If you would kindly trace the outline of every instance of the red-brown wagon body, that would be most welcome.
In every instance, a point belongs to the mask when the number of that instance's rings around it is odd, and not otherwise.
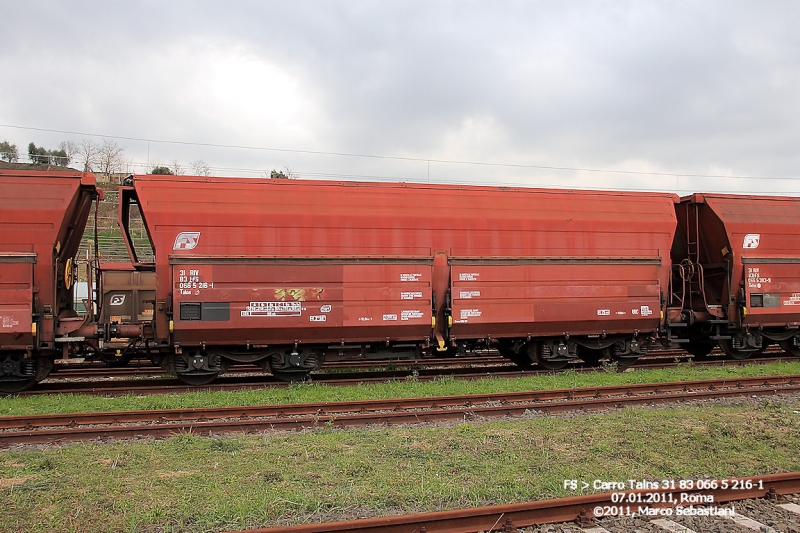
[[[82,325],[83,319],[75,315],[70,287],[74,277],[73,259],[78,249],[92,203],[99,194],[93,174],[84,173],[0,170],[0,357],[2,361],[0,381],[8,381],[7,390],[13,390],[16,382],[23,384],[48,372],[52,355],[62,348],[60,340]],[[43,353],[51,358],[38,358]]]
[[[542,190],[510,188],[219,178],[137,176],[120,192],[123,203],[137,201],[154,247],[157,278],[156,333],[162,343],[208,348],[214,346],[301,346],[360,343],[389,346],[415,344],[443,349],[464,343],[516,341],[515,351],[533,338],[565,339],[603,349],[618,335],[645,338],[659,329],[670,275],[669,253],[675,229],[674,195],[662,194]],[[122,226],[129,209],[122,205]]]
[[[679,227],[673,259],[676,264],[683,262],[687,287],[684,308],[687,321],[693,324],[694,336],[717,341],[724,350],[734,356],[744,357],[765,347],[765,343],[780,342],[789,351],[800,353],[796,336],[800,322],[800,199],[789,197],[740,196],[712,194],[696,194],[682,199],[677,209]],[[703,341],[706,349],[711,343]]]

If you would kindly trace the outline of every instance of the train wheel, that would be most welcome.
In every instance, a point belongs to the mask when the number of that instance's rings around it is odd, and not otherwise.
[[[43,379],[49,374],[53,367],[52,361],[44,358],[26,358],[21,354],[9,354],[0,360],[0,392],[10,394],[21,392],[29,388],[39,381]]]
[[[28,380],[18,380],[0,381],[0,393],[7,394],[12,394],[21,392],[26,390],[35,384],[36,382],[33,378]]]
[[[749,358],[752,354],[757,352],[757,350],[745,350],[734,348],[730,340],[724,339],[719,341],[719,345],[722,351],[727,355],[733,358],[733,359],[742,360]]]
[[[766,338],[763,338],[762,347],[759,349],[753,352],[752,353],[751,357],[762,357],[767,349],[767,348],[774,342]]]
[[[698,341],[691,341],[684,346],[684,349],[696,359],[704,359],[710,354],[714,347],[712,343],[708,342]]]
[[[632,365],[638,360],[639,356],[617,356],[612,360],[620,367],[627,367]]]
[[[307,381],[310,375],[310,371],[286,371],[270,369],[271,374],[278,380],[284,382],[302,382]]]
[[[570,359],[552,351],[546,343],[530,343],[527,350],[530,357],[532,351],[533,358],[539,366],[551,370],[557,370],[562,369],[566,366]]]
[[[533,366],[534,362],[530,357],[524,347],[517,352],[510,348],[502,347],[498,349],[500,355],[508,359],[518,366],[524,368],[529,368]]]
[[[307,380],[309,375],[312,371],[320,368],[324,361],[324,352],[320,350],[306,349],[290,349],[283,352],[275,352],[267,359],[266,363],[271,374],[277,379],[281,381],[303,381]]]
[[[174,373],[178,379],[187,384],[193,386],[202,386],[210,383],[219,375],[223,373],[227,370],[227,365],[223,359],[217,354],[206,354],[196,351],[190,354],[183,354],[174,356],[173,363]]]
[[[793,337],[779,342],[780,347],[787,353],[791,355],[796,357],[800,357],[800,346],[797,345],[800,344],[800,339]]]
[[[579,357],[587,364],[591,366],[599,366],[601,360],[604,356],[603,349],[596,349],[581,347],[579,353]]]
[[[603,349],[603,352],[607,358],[618,366],[622,368],[630,366],[635,363],[639,359],[639,355],[630,353],[623,355],[619,355],[614,352],[614,347],[613,345]]]
[[[177,374],[177,378],[184,383],[191,386],[203,386],[212,382],[218,375],[218,373],[190,373],[181,373]]]

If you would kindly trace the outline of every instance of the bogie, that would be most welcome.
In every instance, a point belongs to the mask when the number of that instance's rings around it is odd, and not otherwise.
[[[0,358],[0,392],[8,394],[21,392],[29,388],[49,375],[53,368],[53,364],[51,359],[43,357],[26,357],[25,354],[17,353],[9,353]]]
[[[759,334],[735,332],[731,335],[729,339],[721,339],[718,341],[721,349],[725,354],[735,359],[740,360],[746,359],[755,354],[762,353],[765,349],[763,337]]]
[[[780,347],[787,353],[791,355],[796,357],[800,357],[800,339],[797,335],[786,339],[779,342]]]
[[[544,340],[540,342],[529,343],[527,351],[529,355],[535,360],[538,365],[546,369],[555,370],[562,369],[570,362],[577,359],[577,352],[578,346],[574,342],[559,340]]]

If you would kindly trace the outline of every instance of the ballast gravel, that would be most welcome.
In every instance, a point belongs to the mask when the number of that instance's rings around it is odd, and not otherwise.
[[[783,533],[800,533],[800,515],[787,510],[780,507],[774,503],[766,500],[749,500],[735,503],[736,512],[757,520],[761,523]],[[776,503],[784,503],[782,500]]]
[[[782,533],[800,533],[800,515],[777,506],[777,503],[793,503],[800,504],[800,495],[789,495],[775,502],[764,499],[757,499],[726,503],[721,505],[727,508],[733,506],[737,514],[753,519],[767,527],[764,531],[776,531]],[[681,517],[674,516],[669,519],[698,533],[753,533],[753,531],[726,518],[697,516]],[[665,529],[651,522],[649,518],[634,516],[623,516],[619,517],[606,517],[597,520],[597,525],[611,533],[666,533]],[[573,523],[551,524],[517,529],[521,533],[582,533],[586,531]]]

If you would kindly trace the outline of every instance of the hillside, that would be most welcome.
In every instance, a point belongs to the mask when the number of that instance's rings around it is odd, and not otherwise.
[[[99,188],[104,191],[105,199],[97,205],[97,238],[100,258],[101,262],[131,262],[118,222],[118,185],[110,183],[98,183]],[[153,262],[153,256],[138,209],[132,208],[132,230],[135,246],[142,262]],[[83,261],[87,256],[87,250],[90,258],[94,256],[95,224],[95,211],[92,209],[77,257]]]

